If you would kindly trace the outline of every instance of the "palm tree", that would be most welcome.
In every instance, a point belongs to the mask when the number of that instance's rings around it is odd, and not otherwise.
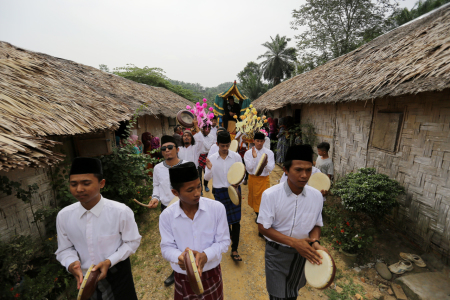
[[[258,56],[258,59],[265,58],[265,60],[260,64],[263,70],[263,75],[265,80],[272,81],[274,86],[280,83],[282,79],[286,77],[290,77],[292,72],[294,68],[294,63],[296,60],[296,52],[295,48],[287,47],[287,44],[290,40],[290,38],[286,38],[286,36],[280,37],[278,33],[275,38],[270,37],[272,42],[266,42],[262,45],[268,49],[263,55]]]

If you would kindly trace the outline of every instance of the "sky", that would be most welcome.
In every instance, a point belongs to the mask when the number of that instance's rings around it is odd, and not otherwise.
[[[298,32],[290,28],[292,10],[300,7],[306,0],[230,0],[226,1],[208,0],[167,0],[161,1],[145,0],[0,0],[0,41],[5,41],[22,48],[55,56],[98,68],[100,64],[105,64],[111,69],[131,64],[141,67],[161,67],[171,79],[200,84],[206,87],[213,87],[225,82],[236,80],[236,74],[242,70],[249,61],[257,61],[257,57],[266,51],[262,44],[278,34],[293,38],[289,45],[295,47],[294,35]],[[399,6],[411,8],[416,0],[402,0]]]

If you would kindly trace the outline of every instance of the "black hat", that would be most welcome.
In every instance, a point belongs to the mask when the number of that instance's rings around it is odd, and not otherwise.
[[[256,132],[254,135],[254,139],[256,140],[256,139],[260,140],[264,140],[265,138],[265,137],[264,133],[260,132]]]
[[[217,130],[217,134],[218,134],[223,131],[223,132],[227,132],[227,130],[223,127],[219,127]]]
[[[164,143],[168,143],[170,142],[176,145],[177,145],[176,140],[172,137],[174,136],[165,135],[163,137],[162,135],[161,141],[161,145],[166,144]]]
[[[286,154],[285,161],[300,160],[304,161],[313,162],[313,150],[311,146],[309,145],[296,145],[289,147]]]
[[[197,169],[194,163],[192,162],[186,162],[188,163],[181,164],[177,166],[170,168],[169,169],[170,180],[171,184],[189,182],[199,178]]]
[[[73,160],[71,168],[70,173],[69,175],[84,174],[103,174],[101,161],[99,159],[95,158],[78,157]]]
[[[229,133],[227,132],[223,132],[223,131],[219,133],[217,137],[217,143],[219,143],[226,144],[231,143],[231,138]]]

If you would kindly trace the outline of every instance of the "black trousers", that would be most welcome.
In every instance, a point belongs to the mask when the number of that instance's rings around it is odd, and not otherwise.
[[[284,298],[280,298],[273,296],[269,294],[269,300],[295,300],[298,298],[296,297]]]
[[[237,251],[239,245],[240,227],[240,223],[229,224],[229,229],[231,241],[231,251]]]
[[[204,180],[202,181],[202,175],[204,170],[202,167],[198,166],[198,171],[199,177],[201,184],[202,184],[203,181],[203,184],[205,187],[205,189],[208,185],[208,181]],[[202,186],[202,190],[203,190],[203,186]]]

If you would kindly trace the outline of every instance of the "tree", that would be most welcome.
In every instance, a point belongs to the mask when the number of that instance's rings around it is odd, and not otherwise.
[[[323,64],[331,59],[336,58],[353,50],[366,43],[390,29],[389,21],[385,16],[394,10],[397,4],[391,4],[389,0],[348,0],[344,1],[340,0],[307,0],[306,4],[302,5],[298,10],[293,10],[292,16],[294,20],[290,23],[293,30],[306,29],[294,37],[297,39],[297,49],[301,53],[297,67],[297,72],[304,72]]]
[[[255,100],[269,89],[269,85],[262,82],[262,71],[260,65],[254,62],[249,62],[243,70],[237,74],[241,88],[243,93],[252,100]]]
[[[258,56],[258,59],[264,58],[265,59],[260,65],[263,71],[263,75],[265,80],[272,81],[274,86],[280,83],[282,79],[286,77],[290,77],[292,72],[294,69],[294,64],[296,60],[296,52],[295,48],[287,47],[287,43],[291,40],[285,36],[280,37],[277,33],[275,39],[271,37],[271,42],[266,42],[262,45],[268,49],[263,55]]]
[[[441,6],[445,4],[450,2],[450,0],[419,0],[410,11],[406,8],[396,10],[392,15],[396,26],[400,26],[408,22]]]
[[[110,73],[110,71],[107,65],[105,64],[100,64],[99,67],[100,70],[105,72]]]

